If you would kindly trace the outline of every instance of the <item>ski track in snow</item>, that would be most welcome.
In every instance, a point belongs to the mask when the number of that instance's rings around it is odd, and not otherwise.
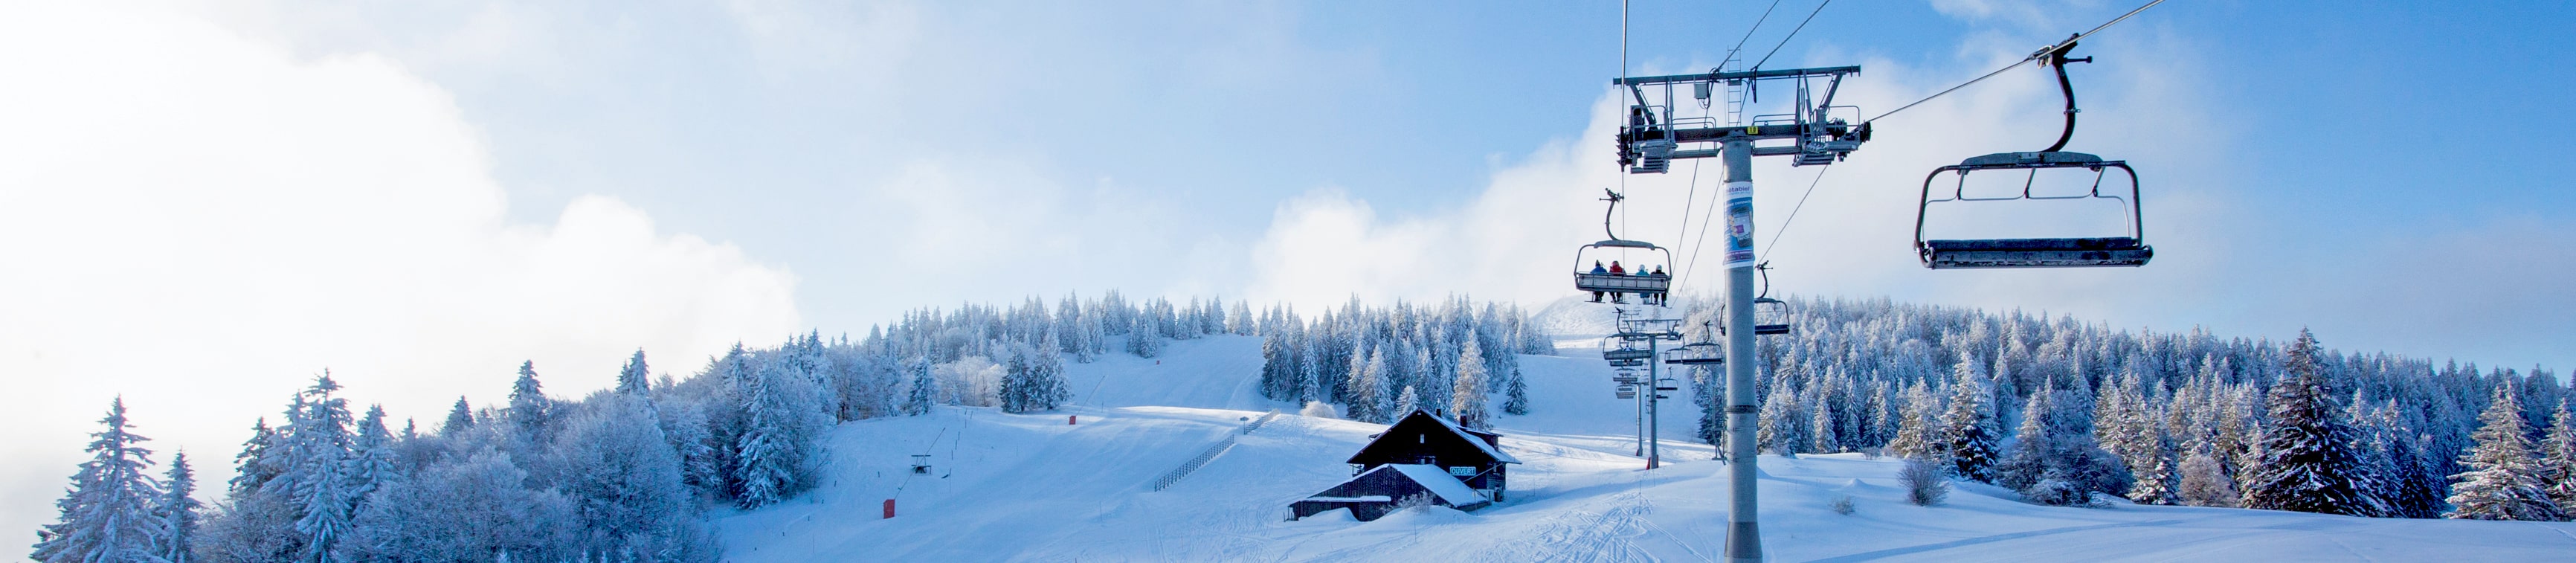
[[[1566,349],[1560,357],[1522,357],[1533,412],[1525,416],[1496,416],[1505,449],[1528,463],[1512,467],[1509,499],[1473,513],[1415,508],[1366,524],[1330,514],[1301,521],[1285,521],[1287,504],[1350,476],[1343,459],[1384,426],[1295,416],[1296,406],[1258,397],[1259,338],[1221,336],[1173,342],[1158,361],[1114,353],[1067,369],[1077,395],[1061,412],[1012,416],[989,408],[940,407],[934,415],[857,421],[837,428],[827,437],[832,462],[820,487],[786,503],[754,511],[720,511],[717,526],[732,562],[880,560],[971,561],[1700,561],[1723,553],[1726,473],[1706,444],[1690,443],[1698,413],[1683,399],[1665,405],[1664,468],[1647,472],[1634,452],[1635,403],[1613,398],[1608,369],[1591,349]],[[2568,560],[2576,524],[2372,519],[2251,510],[2126,505],[2097,509],[2035,506],[1991,485],[1961,484],[1945,506],[1907,506],[1896,483],[1897,462],[1835,454],[1761,458],[1764,543],[1769,559],[1781,561],[2134,560],[2277,561]],[[1283,414],[1166,491],[1151,491],[1152,480],[1271,408]],[[1859,509],[1844,516],[1825,507],[1834,495],[1850,495]],[[911,454],[932,453],[932,475],[910,474]],[[1554,321],[1571,327],[1597,324],[1571,309]],[[880,502],[899,496],[899,517],[880,519]]]

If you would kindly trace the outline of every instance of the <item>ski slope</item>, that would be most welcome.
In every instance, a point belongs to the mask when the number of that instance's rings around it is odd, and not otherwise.
[[[933,415],[849,422],[829,435],[833,461],[822,487],[787,503],[718,517],[730,561],[1405,561],[1690,561],[1715,559],[1723,548],[1725,475],[1706,445],[1686,444],[1696,414],[1679,402],[1664,414],[1666,467],[1646,472],[1633,452],[1634,403],[1613,398],[1606,368],[1592,349],[1567,349],[1562,357],[1523,357],[1534,412],[1497,418],[1505,448],[1528,464],[1515,468],[1508,501],[1474,513],[1422,508],[1362,524],[1339,513],[1286,522],[1287,503],[1338,483],[1351,473],[1341,461],[1383,426],[1302,416],[1256,395],[1259,339],[1225,336],[1173,343],[1159,361],[1117,355],[1069,367],[1076,405],[1052,414],[1010,415],[992,409],[940,407]],[[1894,462],[1840,455],[1762,458],[1763,540],[1772,561],[2540,561],[2576,559],[2576,524],[2375,519],[2254,510],[2125,505],[2098,509],[2032,506],[1993,486],[1962,485],[1942,507],[1904,505]],[[1283,414],[1167,491],[1151,491],[1152,481],[1270,408]],[[931,454],[932,474],[911,474],[911,454]],[[1847,494],[1857,505],[1853,515],[1835,514],[1828,503]],[[898,498],[898,517],[881,519],[881,502]]]

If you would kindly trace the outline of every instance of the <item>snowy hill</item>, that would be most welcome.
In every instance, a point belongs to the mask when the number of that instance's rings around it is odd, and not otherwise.
[[[1049,414],[1009,415],[991,409],[942,407],[932,414],[842,424],[828,439],[835,459],[821,488],[786,503],[720,518],[729,561],[895,560],[1406,560],[1601,561],[1710,559],[1723,545],[1725,477],[1706,446],[1686,443],[1697,413],[1671,402],[1663,416],[1667,467],[1647,472],[1631,453],[1634,403],[1613,398],[1607,370],[1590,349],[1567,349],[1563,357],[1523,357],[1533,414],[1498,418],[1505,448],[1528,464],[1514,469],[1509,501],[1472,513],[1427,508],[1366,523],[1331,518],[1285,521],[1287,503],[1348,478],[1343,460],[1383,426],[1303,417],[1257,395],[1258,338],[1219,336],[1172,343],[1159,360],[1113,355],[1068,369],[1077,405]],[[2122,505],[2101,509],[2034,506],[1992,486],[1964,485],[1941,507],[1904,505],[1894,462],[1839,455],[1762,459],[1764,547],[1775,561],[1988,560],[2447,560],[2526,561],[2561,559],[2576,551],[2576,524],[2360,518],[2238,509]],[[1151,491],[1152,480],[1273,407],[1284,414],[1169,490]],[[1573,303],[1574,308],[1540,316],[1572,322],[1599,306]],[[910,474],[911,454],[931,453],[932,474]],[[1831,498],[1848,495],[1858,508],[1851,516],[1829,510]],[[881,519],[881,502],[898,498],[898,517]]]

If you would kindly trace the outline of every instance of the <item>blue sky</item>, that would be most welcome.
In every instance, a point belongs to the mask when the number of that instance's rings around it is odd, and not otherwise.
[[[1598,238],[1598,191],[1624,182],[1609,164],[1610,77],[1619,71],[1620,15],[1616,2],[1299,3],[1295,2],[344,2],[182,0],[0,7],[0,155],[0,260],[0,367],[14,375],[5,447],[23,469],[2,476],[7,506],[37,507],[57,493],[89,422],[119,392],[163,448],[230,453],[246,426],[323,367],[397,416],[435,416],[457,395],[497,401],[519,360],[533,359],[558,393],[601,387],[636,346],[678,374],[735,341],[773,342],[791,331],[860,332],[909,308],[1100,292],[1332,304],[1348,297],[1430,299],[1458,292],[1537,305],[1566,295],[1563,270],[1575,246]],[[2576,239],[2565,167],[2575,2],[2385,3],[2171,0],[2084,44],[2099,63],[2073,67],[2086,118],[2071,148],[2127,159],[2141,170],[2155,264],[2132,271],[1926,272],[1905,248],[1922,171],[1982,152],[2037,149],[2056,133],[2054,83],[2028,66],[1881,122],[1879,138],[1828,173],[1789,229],[1780,224],[1817,169],[1757,164],[1760,237],[1785,234],[1771,259],[1779,292],[2050,311],[2131,327],[2282,339],[2311,326],[2329,346],[2516,367],[2576,367]],[[1825,7],[1767,66],[1864,65],[1842,97],[1874,114],[1977,75],[2133,7],[2127,1],[1844,0]],[[1632,5],[1629,71],[1690,72],[1716,65],[1768,2],[1642,1]],[[1718,167],[1630,179],[1629,235],[1688,250]],[[1817,4],[1785,0],[1746,45],[1758,58]]]

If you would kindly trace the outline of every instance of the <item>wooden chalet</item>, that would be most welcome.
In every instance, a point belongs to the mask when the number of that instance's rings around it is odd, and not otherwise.
[[[1335,509],[1350,508],[1355,518],[1366,522],[1385,515],[1406,498],[1425,495],[1435,504],[1470,511],[1505,499],[1508,464],[1522,463],[1499,448],[1499,434],[1465,428],[1446,418],[1418,408],[1404,416],[1346,461],[1353,466],[1354,478],[1291,505],[1296,519]]]

